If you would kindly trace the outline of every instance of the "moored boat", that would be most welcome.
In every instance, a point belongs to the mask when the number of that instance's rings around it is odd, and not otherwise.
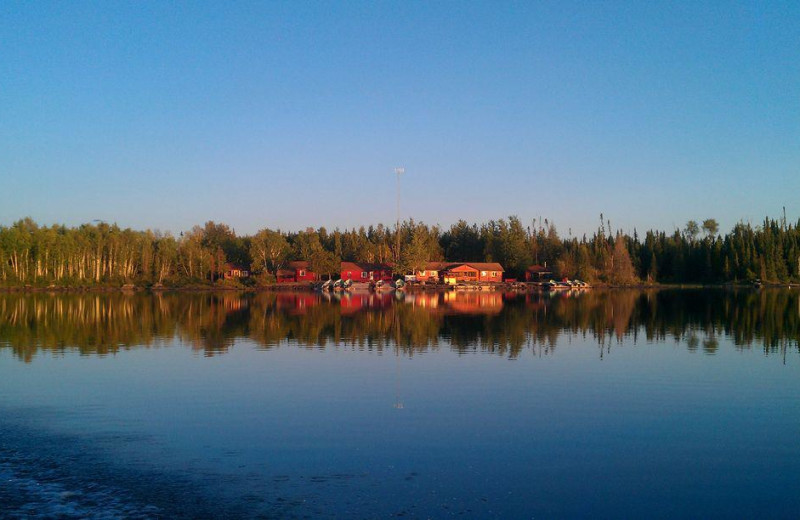
[[[394,289],[390,283],[388,283],[383,280],[379,280],[375,282],[374,287],[374,291],[379,292],[390,291]]]
[[[318,283],[314,285],[314,290],[322,292],[330,291],[333,285],[333,281],[329,279]]]

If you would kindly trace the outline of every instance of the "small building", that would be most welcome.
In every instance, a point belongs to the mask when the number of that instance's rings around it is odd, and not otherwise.
[[[525,282],[538,282],[549,279],[551,277],[552,273],[545,264],[544,266],[540,265],[532,265],[527,268],[525,272]]]
[[[249,277],[249,271],[247,267],[238,264],[230,263],[225,263],[225,269],[223,275],[223,279],[232,279],[245,278]]]
[[[416,271],[414,277],[415,281],[422,282],[438,283],[441,279],[440,273],[452,263],[444,262],[427,262],[423,270],[419,271]]]
[[[295,271],[290,269],[282,269],[277,270],[276,277],[276,281],[279,283],[290,283],[295,281]]]
[[[309,270],[309,261],[291,261],[283,268],[278,270],[277,275],[277,282],[287,283],[292,282],[316,281],[318,278],[317,274]]]
[[[387,281],[392,281],[392,270],[391,266],[387,264],[383,264],[356,262],[341,262],[341,267],[340,276],[342,280],[351,280],[354,282],[372,282],[380,280]]]
[[[442,275],[445,283],[452,285],[459,283],[479,283],[501,283],[504,270],[502,266],[498,263],[481,263],[471,262],[469,263],[453,263],[446,267]]]

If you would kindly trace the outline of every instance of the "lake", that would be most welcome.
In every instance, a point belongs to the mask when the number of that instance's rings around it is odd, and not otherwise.
[[[800,511],[800,297],[798,290],[675,290],[653,291],[614,290],[548,295],[493,292],[325,295],[312,293],[0,294],[0,518],[518,518],[723,517],[798,518]]]

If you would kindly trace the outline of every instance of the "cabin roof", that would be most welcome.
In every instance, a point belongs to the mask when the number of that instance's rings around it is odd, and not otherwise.
[[[364,272],[386,270],[390,270],[391,266],[387,264],[374,263],[358,262],[341,262],[341,271],[359,271]]]
[[[496,271],[505,272],[501,264],[494,262],[489,263],[473,262],[455,262],[449,264],[446,268],[447,270],[451,270],[466,266],[479,271]]]
[[[453,263],[449,262],[445,262],[431,261],[426,263],[423,270],[428,271],[437,271],[445,269]]]
[[[530,265],[526,270],[527,272],[534,273],[548,273],[552,272],[546,267],[541,265]]]

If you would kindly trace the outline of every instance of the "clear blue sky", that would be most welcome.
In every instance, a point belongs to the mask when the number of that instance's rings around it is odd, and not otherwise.
[[[306,2],[5,2],[0,3],[0,226],[29,215],[41,223],[81,224],[98,218],[127,227],[179,231],[209,220],[227,223],[243,235],[267,227],[295,230],[310,226],[347,227],[395,220],[395,165],[407,168],[402,181],[402,216],[448,226],[459,218],[480,222],[515,214],[527,222],[540,215],[554,221],[562,234],[592,232],[602,211],[616,229],[673,229],[690,219],[717,218],[725,232],[741,219],[758,223],[764,216],[800,218],[800,4],[796,2]]]

